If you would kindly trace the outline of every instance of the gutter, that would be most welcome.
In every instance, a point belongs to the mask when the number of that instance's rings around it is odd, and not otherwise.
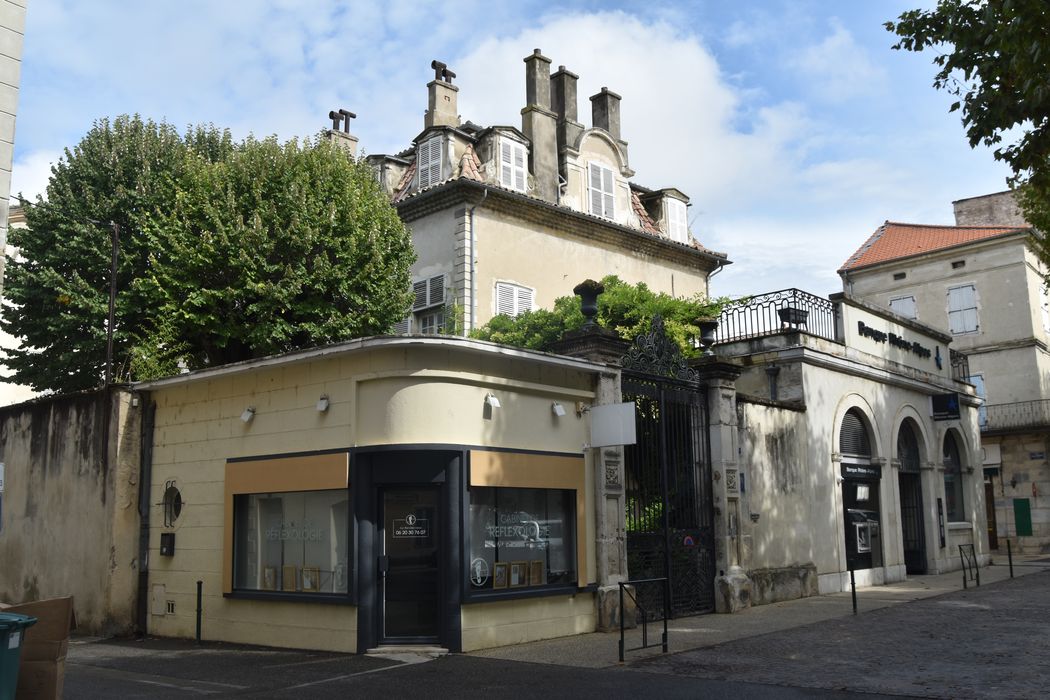
[[[490,189],[484,187],[482,198],[469,209],[470,241],[469,251],[470,259],[469,265],[470,273],[470,304],[469,313],[470,323],[468,333],[475,328],[475,315],[477,286],[476,281],[476,261],[475,252],[476,246],[475,223],[475,209],[483,203],[488,195]]]
[[[150,501],[152,478],[152,461],[156,404],[152,401],[148,392],[140,392],[138,396],[141,403],[140,446],[139,502],[138,506],[140,523],[138,568],[137,631],[140,636],[146,636],[149,613],[148,606],[149,533],[150,529]]]

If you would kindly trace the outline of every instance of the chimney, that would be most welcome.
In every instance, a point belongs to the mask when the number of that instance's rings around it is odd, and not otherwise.
[[[458,88],[452,84],[452,79],[456,77],[455,73],[448,69],[447,65],[434,59],[431,65],[435,72],[434,80],[427,84],[428,90],[428,109],[425,116],[425,128],[436,126],[445,126],[458,127],[460,123],[457,105],[457,98]]]
[[[557,203],[559,191],[558,184],[558,146],[556,128],[557,115],[551,109],[551,92],[550,59],[543,56],[538,48],[532,54],[524,59],[526,66],[526,105],[522,110],[522,131],[531,142],[530,167],[535,186],[534,194],[550,203]]]
[[[557,114],[557,141],[559,156],[559,170],[563,178],[568,179],[567,168],[566,148],[574,146],[583,130],[583,125],[577,121],[577,85],[578,75],[567,70],[565,66],[559,66],[558,71],[550,77],[552,110]]]
[[[349,128],[350,124],[350,120],[356,118],[356,114],[344,109],[330,110],[328,117],[332,120],[332,127],[328,132],[328,137],[331,142],[344,149],[352,158],[356,158],[358,138],[350,134]]]
[[[608,87],[602,87],[601,92],[591,97],[592,107],[592,125],[596,128],[601,128],[608,132],[616,141],[620,141],[620,106],[621,96],[608,90]]]

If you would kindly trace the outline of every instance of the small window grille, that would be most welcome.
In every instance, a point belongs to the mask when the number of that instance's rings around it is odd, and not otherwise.
[[[960,261],[955,261],[951,263],[952,270],[953,269],[959,269],[965,267],[965,263],[966,264],[964,260]]]
[[[906,273],[904,272],[898,272],[893,274],[893,280],[897,281],[902,280],[906,278]]]

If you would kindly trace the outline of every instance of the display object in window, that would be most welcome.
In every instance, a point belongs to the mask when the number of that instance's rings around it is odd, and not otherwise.
[[[349,555],[348,492],[345,488],[332,490],[236,495],[234,499],[234,589],[240,591],[279,591],[289,593],[319,593],[338,594],[347,592]]]

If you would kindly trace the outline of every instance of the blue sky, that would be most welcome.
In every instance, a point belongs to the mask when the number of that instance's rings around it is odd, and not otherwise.
[[[676,186],[692,198],[691,231],[706,247],[727,253],[734,264],[712,279],[712,294],[752,294],[794,286],[823,295],[841,288],[835,270],[884,220],[952,224],[951,200],[1004,190],[1007,171],[986,149],[970,150],[957,114],[947,113],[950,97],[932,90],[932,55],[897,52],[882,24],[923,1],[844,2],[837,0],[576,3],[389,0],[384,2],[154,0],[150,2],[36,0],[29,4],[23,59],[12,193],[41,194],[51,163],[76,144],[97,118],[133,112],[179,125],[211,122],[237,135],[304,137],[326,126],[328,110],[343,107],[359,115],[352,127],[365,153],[396,152],[422,130],[431,59],[443,60],[456,72],[461,116],[481,124],[519,124],[524,98],[524,57],[536,49],[580,76],[580,120],[589,123],[588,97],[605,86],[623,96],[622,123],[636,182],[652,188]]]

